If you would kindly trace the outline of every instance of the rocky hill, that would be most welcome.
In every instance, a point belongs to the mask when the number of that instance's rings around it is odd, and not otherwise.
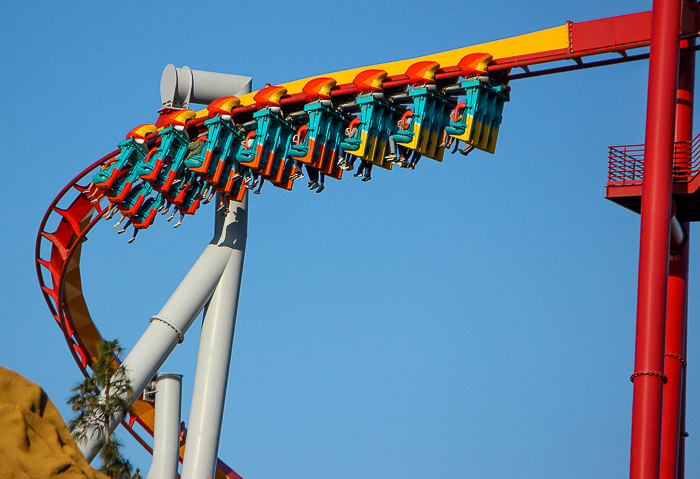
[[[110,479],[106,476],[93,469],[82,455],[58,411],[42,389],[16,372],[0,367],[0,479]]]

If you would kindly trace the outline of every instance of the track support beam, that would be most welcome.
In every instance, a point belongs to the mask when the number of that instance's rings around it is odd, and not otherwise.
[[[161,373],[156,376],[155,387],[155,407],[154,430],[153,460],[146,479],[172,479],[177,477],[179,457],[179,440],[181,409],[181,392],[182,376],[178,374]]]
[[[205,310],[200,340],[188,427],[188,438],[183,462],[182,479],[203,479],[214,477],[216,467],[233,343],[246,243],[248,195],[240,206],[234,207],[237,218],[233,225],[236,229],[235,237],[241,240],[232,246],[233,251],[211,299]]]
[[[677,84],[681,8],[682,0],[653,0],[647,113],[645,139],[645,162],[642,195],[639,273],[637,307],[636,338],[631,443],[630,479],[658,479],[660,470],[661,422],[664,381],[664,348],[670,236],[671,202],[676,90]]]
[[[661,441],[661,460],[660,479],[681,479],[684,469],[681,460],[685,437],[681,423],[684,412],[683,401],[686,364],[687,298],[689,259],[689,223],[681,223],[686,238],[678,249],[671,256],[669,266],[666,324],[664,373],[669,380],[664,387]],[[693,133],[694,86],[695,74],[695,52],[685,51],[680,56],[679,76],[676,106],[676,119],[675,142],[691,144]],[[687,162],[691,162],[691,152],[688,148],[683,150],[688,154]],[[696,41],[692,39],[689,43],[693,47]]]
[[[247,221],[247,216],[237,214],[238,209],[232,202],[230,213],[225,217],[219,213],[215,213],[215,232],[214,237],[158,314],[152,318],[149,326],[128,354],[123,363],[127,370],[133,391],[133,401],[136,400],[161,367],[176,345],[184,341],[184,335],[208,302],[218,284],[234,248],[245,242],[245,237],[240,238],[241,230],[236,223],[243,218]],[[93,435],[90,440],[79,444],[80,450],[90,463],[99,451],[93,450],[94,445],[102,438],[98,435]],[[114,430],[125,416],[126,411],[113,417],[110,430]]]

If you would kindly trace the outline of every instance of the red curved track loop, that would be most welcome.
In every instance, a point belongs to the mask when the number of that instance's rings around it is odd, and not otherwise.
[[[87,186],[81,186],[80,182],[86,185],[103,164],[118,154],[117,150],[100,159],[82,172],[66,185],[50,205],[42,220],[36,242],[35,255],[36,269],[43,296],[56,322],[63,333],[70,351],[83,374],[89,376],[88,369],[96,357],[96,346],[103,339],[91,318],[83,295],[80,271],[80,260],[83,243],[87,240],[87,233],[101,220],[104,209],[99,202],[92,204],[85,193]],[[138,399],[129,414],[129,420],[121,423],[127,430],[150,454],[153,450],[133,427],[136,421],[147,434],[153,435],[154,408],[152,403]],[[243,479],[218,458],[217,463],[216,479]],[[54,231],[47,231],[48,222],[58,219],[58,225]],[[186,432],[180,442],[180,460],[183,460]],[[42,256],[42,246],[50,248],[48,256]],[[58,203],[70,205],[64,209],[58,207]]]

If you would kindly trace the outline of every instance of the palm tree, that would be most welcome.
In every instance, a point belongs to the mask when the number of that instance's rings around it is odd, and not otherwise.
[[[123,349],[119,345],[118,340],[100,342],[97,346],[97,357],[92,366],[93,374],[74,387],[67,402],[77,416],[67,424],[76,442],[81,442],[91,437],[101,434],[102,438],[94,448],[100,451],[101,466],[100,471],[115,479],[125,479],[140,478],[139,471],[132,475],[132,466],[128,460],[123,457],[120,451],[122,445],[116,437],[111,437],[110,420],[117,412],[126,410],[130,407],[132,393],[130,381],[124,368],[119,361]]]

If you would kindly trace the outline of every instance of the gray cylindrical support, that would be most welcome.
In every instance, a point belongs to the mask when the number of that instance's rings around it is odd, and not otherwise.
[[[188,427],[188,435],[183,464],[182,479],[205,479],[214,477],[216,466],[231,357],[245,251],[245,240],[238,247],[234,247],[225,270],[205,311],[200,341]],[[237,237],[246,238],[246,222],[239,219]],[[244,212],[247,216],[247,195],[242,206]]]
[[[149,326],[128,354],[123,363],[126,368],[134,394],[133,401],[135,401],[163,364],[176,345],[184,340],[184,335],[211,297],[227,264],[232,251],[245,243],[245,236],[239,237],[241,230],[239,221],[248,222],[245,209],[234,206],[241,203],[231,203],[229,215],[224,216],[215,212],[215,236],[158,314],[152,318]],[[89,440],[79,443],[80,450],[90,463],[99,452],[93,450],[94,445],[103,437],[95,433]],[[118,426],[126,413],[114,416],[111,425],[111,431]]]
[[[685,233],[680,223],[675,216],[672,216],[670,225],[671,247],[672,250],[676,249],[683,245],[685,241]]]
[[[160,88],[163,107],[185,108],[191,103],[202,104],[206,105],[219,98],[227,96],[239,96],[251,92],[252,86],[252,77],[237,75],[196,70],[192,70],[187,66],[180,68],[170,64],[165,67],[162,75]]]
[[[178,473],[180,421],[181,413],[181,394],[182,374],[161,373],[156,376],[153,459],[146,479],[175,479]]]

